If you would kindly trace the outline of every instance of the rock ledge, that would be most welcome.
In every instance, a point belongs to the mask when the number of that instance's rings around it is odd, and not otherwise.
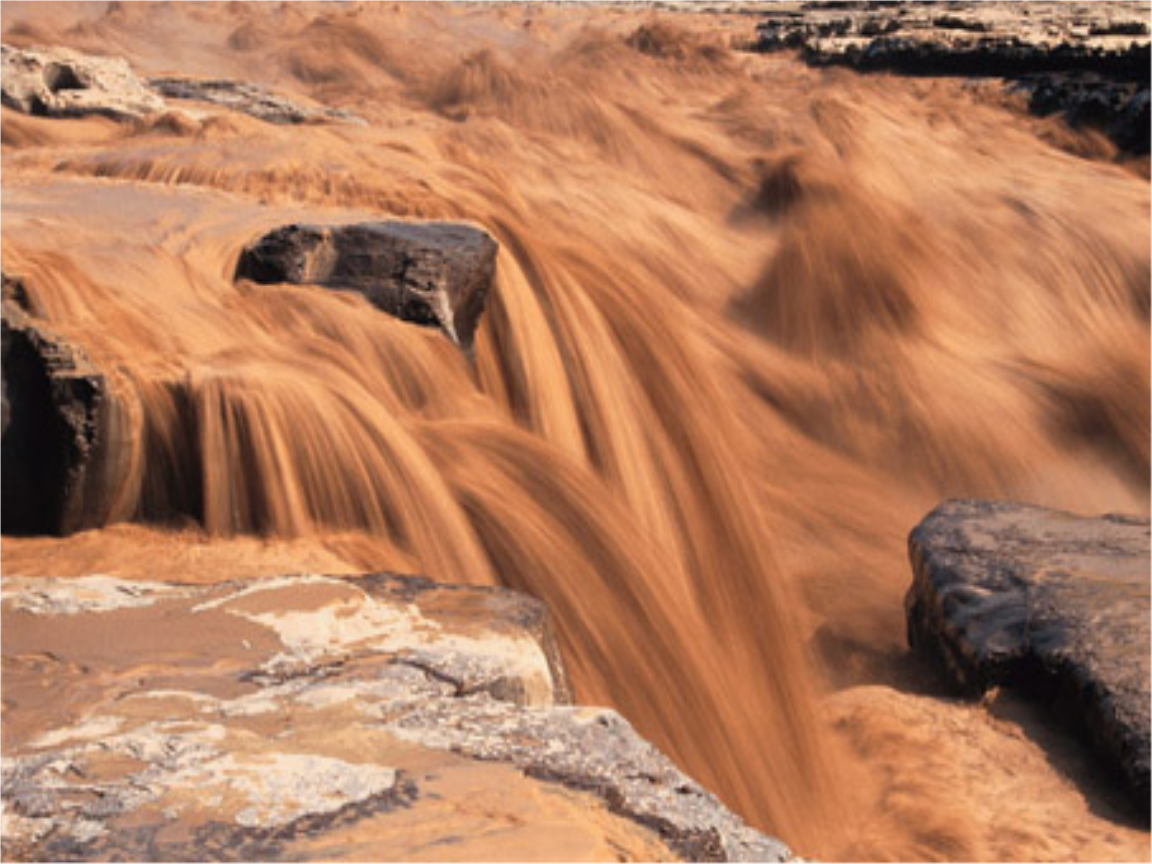
[[[790,857],[785,845],[753,831],[640,737],[613,711],[569,706],[566,678],[543,604],[509,590],[440,585],[421,578],[378,574],[354,577],[304,575],[208,586],[130,581],[99,575],[72,580],[4,578],[2,601],[6,706],[3,745],[3,856],[11,860],[393,860],[413,855],[468,859],[472,835],[506,837],[548,799],[587,817],[587,833],[632,838],[641,857],[779,861]],[[528,824],[538,845],[573,825],[548,822],[544,829]]]

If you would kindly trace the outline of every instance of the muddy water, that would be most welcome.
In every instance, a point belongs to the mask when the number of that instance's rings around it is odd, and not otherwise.
[[[7,3],[3,13],[4,41],[127,55],[140,73],[232,76],[354,111],[369,124],[274,127],[240,115],[163,117],[137,126],[3,114],[3,267],[26,278],[36,310],[111,373],[121,412],[104,518],[115,526],[63,541],[4,538],[5,573],[89,572],[204,580],[309,570],[402,569],[449,581],[505,584],[540,596],[552,608],[581,701],[609,703],[748,819],[815,857],[1148,858],[1148,842],[1069,742],[1021,707],[963,706],[940,697],[903,649],[904,536],[925,510],[947,495],[1017,497],[1074,510],[1149,512],[1149,187],[1145,165],[1117,164],[1107,145],[1025,117],[991,87],[808,70],[791,59],[730,52],[726,40],[749,26],[740,16],[524,6],[126,4],[103,10]],[[359,299],[318,290],[233,284],[238,250],[267,228],[292,221],[337,221],[387,216],[473,220],[501,241],[497,278],[470,363],[441,335],[371,312]]]

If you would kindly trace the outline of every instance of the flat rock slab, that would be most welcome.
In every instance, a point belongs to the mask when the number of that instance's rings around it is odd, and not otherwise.
[[[465,224],[387,221],[339,226],[290,225],[272,231],[242,251],[235,276],[260,283],[312,284],[361,293],[372,305],[400,319],[423,325],[439,326],[456,344],[469,349],[494,275],[497,244],[484,230]]]
[[[133,119],[164,111],[164,100],[146,87],[122,58],[90,56],[64,48],[19,49],[4,45],[0,47],[0,101],[5,105],[27,114],[60,117],[76,117],[96,114],[119,120]]]
[[[273,124],[289,125],[317,121],[335,121],[348,123],[363,124],[363,120],[350,112],[339,109],[307,106],[284,97],[258,84],[227,79],[199,79],[168,77],[148,79],[148,86],[167,99],[203,102],[234,110]]]
[[[911,533],[908,545],[915,578],[905,601],[910,644],[939,662],[958,686],[973,693],[998,685],[1016,685],[1051,703],[1056,711],[1082,731],[1106,764],[1118,771],[1138,808],[1147,817],[1149,809],[1150,667],[1150,520],[1116,515],[1089,518],[1017,503],[982,501],[950,501],[936,508]]]
[[[77,579],[9,578],[3,579],[3,856],[10,860],[533,860],[786,859],[786,847],[751,830],[641,738],[614,712],[569,706],[566,681],[543,605],[514,591],[439,585],[420,578],[382,574],[357,577],[295,576],[203,586],[121,580],[100,574]]]

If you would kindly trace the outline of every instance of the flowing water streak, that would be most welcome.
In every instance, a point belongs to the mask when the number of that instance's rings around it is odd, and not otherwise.
[[[1039,141],[1017,118],[950,85],[877,83],[805,70],[787,59],[744,58],[636,12],[591,23],[566,10],[279,6],[125,6],[73,27],[65,9],[10,28],[6,3],[5,38],[116,48],[148,71],[255,78],[357,110],[371,126],[274,128],[242,117],[157,121],[126,130],[104,121],[29,120],[5,111],[5,269],[27,277],[39,312],[114,373],[119,433],[106,486],[107,520],[198,523],[209,534],[318,539],[368,567],[414,567],[436,579],[525,589],[550,605],[581,701],[610,703],[734,808],[810,855],[853,854],[841,833],[876,820],[890,854],[981,856],[981,840],[930,839],[877,810],[854,818],[840,788],[860,779],[823,728],[803,639],[821,622],[844,638],[868,631],[880,655],[898,645],[903,523],[942,494],[1014,494],[1078,508],[1148,509],[1148,183],[1120,168],[1073,159]],[[500,240],[498,275],[470,363],[443,337],[372,312],[356,299],[322,290],[232,284],[238,249],[274,224],[383,215],[473,219]],[[180,45],[179,64],[155,46]]]

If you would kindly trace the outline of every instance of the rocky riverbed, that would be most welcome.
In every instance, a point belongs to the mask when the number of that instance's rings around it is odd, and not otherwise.
[[[958,76],[1005,79],[1010,88],[1026,94],[1030,110],[1041,116],[1060,114],[1073,126],[1103,130],[1123,149],[1143,155],[1149,151],[1149,14],[1147,5],[1139,2],[1051,3],[976,2],[939,4],[849,2],[845,3],[783,3],[770,7],[759,22],[752,48],[759,51],[798,50],[806,62],[816,66],[842,65],[861,71],[887,71],[920,76]]]

